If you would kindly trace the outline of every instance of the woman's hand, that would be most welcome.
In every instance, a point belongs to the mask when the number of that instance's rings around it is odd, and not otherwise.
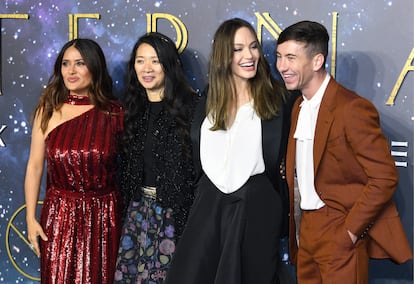
[[[43,241],[47,241],[48,239],[43,230],[41,226],[37,220],[33,219],[33,220],[27,222],[28,234],[28,241],[29,239],[31,249],[33,250],[38,257],[40,257],[39,236]]]

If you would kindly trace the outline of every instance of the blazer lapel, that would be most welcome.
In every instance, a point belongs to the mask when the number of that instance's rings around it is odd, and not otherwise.
[[[333,122],[333,112],[335,108],[335,94],[338,86],[335,80],[332,77],[329,82],[326,90],[321,102],[316,125],[314,139],[314,171],[315,177],[327,142],[330,129]]]
[[[286,158],[286,174],[287,180],[289,187],[289,189],[293,189],[294,185],[294,173],[295,167],[296,145],[296,141],[293,137],[294,134],[296,130],[296,127],[300,109],[299,106],[303,100],[302,96],[297,99],[292,108],[291,119],[291,124],[289,134],[287,151]],[[293,190],[292,193],[293,195]]]
[[[190,132],[192,143],[193,161],[195,169],[196,181],[201,177],[202,171],[200,157],[200,146],[201,126],[203,121],[206,116],[206,100],[207,98],[205,94],[201,95],[194,110],[193,119],[191,123],[191,130]]]
[[[283,113],[283,109],[281,108],[278,116],[267,120],[262,120],[262,148],[266,171],[270,173],[279,172],[279,150],[281,145],[282,133]],[[272,173],[271,176],[275,176]]]

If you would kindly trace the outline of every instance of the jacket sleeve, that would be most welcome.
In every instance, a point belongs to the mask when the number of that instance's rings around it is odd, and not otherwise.
[[[398,181],[398,173],[386,139],[383,134],[380,126],[379,115],[373,104],[364,98],[358,97],[347,104],[344,108],[344,114],[346,114],[345,125],[345,137],[357,161],[360,165],[365,173],[367,178],[365,186],[348,214],[345,224],[346,228],[360,237],[364,237],[372,225],[387,203],[391,200],[392,196],[396,189]]]

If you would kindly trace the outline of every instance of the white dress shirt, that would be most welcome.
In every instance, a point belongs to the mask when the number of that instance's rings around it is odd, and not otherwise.
[[[294,137],[296,140],[296,171],[298,186],[300,194],[300,208],[304,210],[314,210],[323,207],[325,204],[320,198],[316,191],[314,183],[314,162],[313,151],[315,130],[320,104],[331,76],[327,74],[321,86],[312,98],[308,100],[303,96],[303,101],[300,106],[300,110]]]
[[[202,168],[208,177],[219,190],[226,194],[234,192],[243,186],[250,176],[264,172],[265,168],[262,151],[262,143],[261,120],[257,115],[253,108],[253,102],[251,101],[238,109],[233,125],[228,130],[222,130],[210,131],[212,124],[211,117],[207,116],[204,120],[201,127],[200,148],[200,156]]]

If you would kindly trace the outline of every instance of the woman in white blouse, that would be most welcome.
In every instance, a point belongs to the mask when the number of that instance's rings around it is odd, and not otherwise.
[[[281,84],[272,78],[270,67],[264,56],[253,27],[243,19],[235,18],[223,22],[215,33],[210,59],[209,74],[209,84],[207,96],[201,96],[192,127],[193,152],[195,163],[199,168],[196,198],[185,229],[179,244],[166,280],[166,284],[204,284],[279,283],[277,266],[279,261],[278,248],[284,211],[282,199],[279,192],[281,181],[279,166],[284,154],[279,151],[282,142],[283,116],[282,102],[285,91]]]

